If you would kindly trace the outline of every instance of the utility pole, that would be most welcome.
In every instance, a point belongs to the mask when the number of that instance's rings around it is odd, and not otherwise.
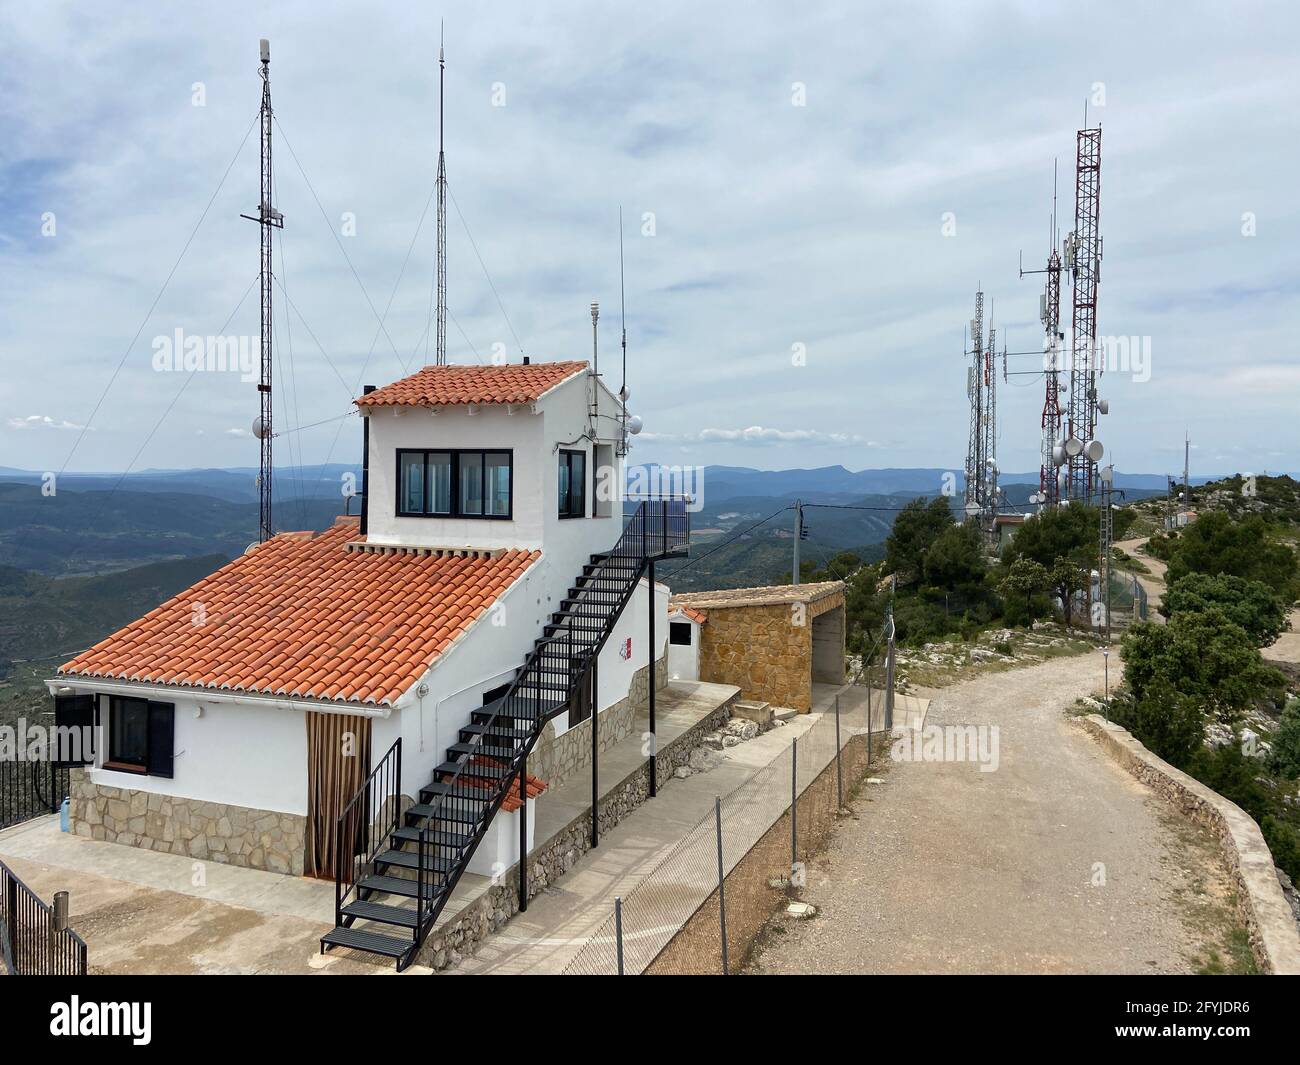
[[[254,426],[254,434],[260,441],[258,485],[259,501],[259,542],[264,542],[274,536],[272,519],[273,429],[272,380],[272,342],[273,326],[272,309],[273,271],[272,267],[273,231],[284,227],[283,215],[273,207],[272,188],[272,128],[273,122],[269,78],[269,41],[261,38],[259,45],[261,68],[259,73],[263,83],[260,112],[261,138],[260,169],[260,197],[257,215],[240,215],[244,218],[260,223],[260,287],[261,291],[259,400],[260,412]]]
[[[439,149],[437,179],[437,245],[436,260],[437,282],[436,335],[436,365],[446,365],[447,313],[447,271],[446,248],[447,226],[447,187],[444,148],[444,90],[445,70],[444,37],[440,28],[439,75]]]
[[[793,553],[792,586],[800,585],[800,546],[804,533],[801,500],[796,499],[794,506],[795,526],[794,530]]]
[[[1190,506],[1189,462],[1190,442],[1189,432],[1185,429],[1185,456],[1183,476],[1183,486],[1184,500],[1186,505]]]

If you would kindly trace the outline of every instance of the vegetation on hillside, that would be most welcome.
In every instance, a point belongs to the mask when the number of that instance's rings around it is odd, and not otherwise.
[[[1300,712],[1300,699],[1286,697],[1287,676],[1263,660],[1261,648],[1275,642],[1286,626],[1286,611],[1297,595],[1297,559],[1275,514],[1202,512],[1191,526],[1153,538],[1153,551],[1168,562],[1168,587],[1159,611],[1169,620],[1164,624],[1135,624],[1122,639],[1126,683],[1111,707],[1112,716],[1157,754],[1242,807],[1258,822],[1279,867],[1300,881]]]

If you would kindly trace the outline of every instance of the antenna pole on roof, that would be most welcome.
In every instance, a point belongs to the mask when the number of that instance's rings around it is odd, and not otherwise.
[[[260,441],[258,486],[259,500],[259,543],[273,537],[272,516],[272,337],[273,329],[272,308],[273,274],[272,265],[273,231],[284,226],[283,215],[273,207],[272,186],[272,112],[269,79],[269,41],[261,38],[259,45],[261,67],[259,73],[263,83],[259,118],[261,126],[260,197],[257,215],[240,215],[260,224],[260,278],[261,300],[260,335],[259,416],[254,425],[254,434]]]
[[[621,412],[620,454],[624,455],[628,452],[627,435],[627,344],[624,269],[624,249],[623,214],[621,204],[619,211],[620,234],[619,249],[620,283],[621,342],[622,354],[622,378],[619,396]]]
[[[447,361],[446,347],[447,327],[447,264],[446,260],[447,200],[447,187],[444,148],[444,125],[445,35],[440,28],[439,73],[439,147],[437,181],[437,256],[436,365],[445,365]]]

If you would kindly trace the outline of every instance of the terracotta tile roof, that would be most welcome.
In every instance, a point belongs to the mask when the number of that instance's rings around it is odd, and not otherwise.
[[[706,623],[707,618],[706,614],[689,606],[683,604],[679,604],[673,607],[673,612],[681,614],[690,620],[700,624]]]
[[[385,386],[354,401],[360,408],[403,405],[432,406],[463,404],[523,404],[532,402],[563,381],[585,370],[588,364],[584,361],[478,366],[427,366],[414,374]]]
[[[461,782],[471,786],[479,786],[485,790],[494,791],[499,783],[495,777],[476,777],[471,775],[473,766],[478,765],[503,767],[504,763],[498,759],[487,756],[475,756],[470,760],[469,767],[460,778]],[[519,809],[522,804],[518,794],[518,783],[516,777],[501,804],[501,809],[505,812],[513,812]],[[547,788],[546,782],[530,774],[525,774],[525,790],[528,798],[535,798]]]
[[[292,533],[281,534],[243,555],[60,667],[59,673],[193,687],[389,706],[418,680],[432,662],[540,556],[538,551],[511,550],[489,557],[417,552],[382,554],[346,550],[347,543],[357,537],[356,520],[344,520],[311,539]]]

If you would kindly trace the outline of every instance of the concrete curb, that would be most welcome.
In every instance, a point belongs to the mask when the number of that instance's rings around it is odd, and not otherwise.
[[[1248,929],[1252,950],[1262,972],[1281,975],[1300,975],[1300,929],[1281,889],[1272,856],[1255,821],[1239,807],[1155,755],[1123,728],[1093,713],[1077,720],[1124,769],[1176,806],[1182,813],[1214,830],[1237,885],[1238,909]]]

